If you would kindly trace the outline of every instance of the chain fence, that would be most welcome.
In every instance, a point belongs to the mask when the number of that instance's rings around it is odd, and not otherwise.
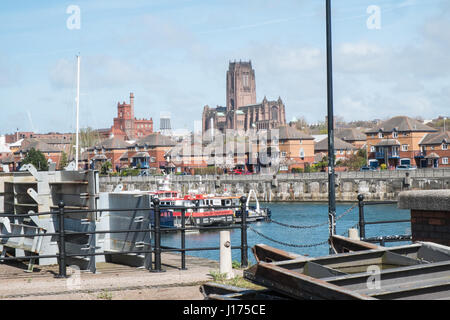
[[[248,229],[252,231],[261,237],[265,239],[284,246],[299,248],[308,248],[320,246],[324,245],[329,243],[329,239],[318,243],[308,244],[297,244],[289,243],[277,240],[266,235],[256,230],[252,227],[248,225]],[[287,224],[271,219],[269,221],[278,225],[289,228],[296,229],[310,229],[319,227],[324,226],[329,224],[329,221],[322,223],[314,225],[297,225]],[[355,204],[349,208],[336,218],[335,221],[338,221],[351,212],[359,205]],[[348,230],[341,235],[348,234]],[[356,225],[351,228],[358,227],[358,222]]]

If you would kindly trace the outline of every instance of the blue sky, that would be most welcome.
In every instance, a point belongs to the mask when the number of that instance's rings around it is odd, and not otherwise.
[[[257,100],[282,98],[285,103],[287,120],[302,116],[310,122],[323,121],[326,114],[325,0],[292,0],[204,1],[200,0],[62,1],[17,1],[3,0],[0,12],[0,85],[1,104],[0,133],[9,133],[17,130],[42,132],[55,131],[64,132],[75,131],[76,54],[81,53],[81,72],[80,123],[81,127],[105,128],[111,126],[118,101],[128,101],[130,91],[135,93],[135,117],[153,119],[158,130],[160,112],[171,112],[173,127],[193,129],[195,120],[200,120],[203,106],[225,105],[225,77],[229,60],[251,60],[256,74]],[[450,6],[446,0],[334,0],[333,5],[333,41],[335,114],[349,120],[382,119],[401,114],[428,119],[447,114],[450,101],[450,66],[447,55],[450,49],[450,18]],[[69,30],[66,25],[68,5],[78,5],[81,11],[80,30]],[[370,15],[366,11],[373,4],[381,9],[381,29],[367,29],[366,22]]]

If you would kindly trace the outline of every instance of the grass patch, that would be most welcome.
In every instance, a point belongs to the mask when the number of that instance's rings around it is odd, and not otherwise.
[[[213,278],[213,282],[215,282],[221,284],[233,286],[238,287],[255,290],[259,290],[266,289],[266,288],[255,284],[245,279],[241,276],[234,276],[236,277],[230,279],[226,279],[226,275],[218,272],[219,271],[210,271],[209,275]]]
[[[98,297],[96,298],[103,300],[112,300],[112,293],[108,291],[104,290],[96,296]]]

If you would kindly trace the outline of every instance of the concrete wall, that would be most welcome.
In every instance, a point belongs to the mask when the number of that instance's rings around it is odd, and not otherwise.
[[[279,174],[275,176],[267,175],[227,175],[217,176],[213,175],[201,176],[171,176],[170,181],[170,189],[186,193],[190,190],[196,190],[203,193],[216,193],[247,194],[250,189],[254,189],[260,201],[328,201],[328,173],[304,173],[302,174]],[[407,190],[417,190],[450,189],[450,169],[425,169],[410,171],[361,172],[341,172],[337,174],[336,196],[338,201],[356,201],[357,194],[364,193],[366,201],[375,200],[396,200],[399,192]],[[147,177],[100,177],[100,191],[112,191],[117,184],[122,183],[125,190],[154,190],[162,188],[164,184],[164,176],[149,176]],[[405,177],[407,172],[410,177]]]

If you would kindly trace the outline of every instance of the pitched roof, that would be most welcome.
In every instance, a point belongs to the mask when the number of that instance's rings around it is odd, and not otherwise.
[[[394,139],[384,139],[375,145],[378,146],[398,146],[402,144],[398,141],[399,140]]]
[[[367,138],[365,134],[360,130],[356,128],[344,128],[340,129],[336,129],[335,136],[345,141],[366,141]]]
[[[122,139],[116,136],[103,140],[95,145],[94,147],[89,148],[89,150],[96,149],[103,149],[101,148],[108,149],[125,149],[131,145]]]
[[[34,138],[30,138],[28,139],[24,139],[24,141],[22,141],[21,147],[16,153],[22,152],[26,153],[27,152],[33,148],[42,152],[62,152],[59,149],[40,140]]]
[[[397,116],[385,121],[375,127],[368,130],[364,133],[368,133],[389,132],[393,132],[394,130],[402,132],[436,132],[437,130],[424,124],[417,120],[410,118],[406,116]]]
[[[450,131],[445,132],[429,133],[426,135],[424,137],[419,143],[419,145],[439,145],[443,143],[450,143]]]
[[[357,148],[351,144],[346,142],[339,138],[335,137],[334,140],[334,149],[337,150],[356,150]],[[314,144],[315,151],[328,151],[328,138],[326,138]]]
[[[176,145],[176,142],[174,141],[169,137],[161,134],[162,133],[157,132],[148,135],[136,141],[137,142],[133,145],[143,146],[144,145],[156,147],[159,146],[172,146]]]
[[[279,139],[282,140],[314,140],[314,137],[296,129],[296,128],[287,125],[283,125],[278,127],[279,131]]]

